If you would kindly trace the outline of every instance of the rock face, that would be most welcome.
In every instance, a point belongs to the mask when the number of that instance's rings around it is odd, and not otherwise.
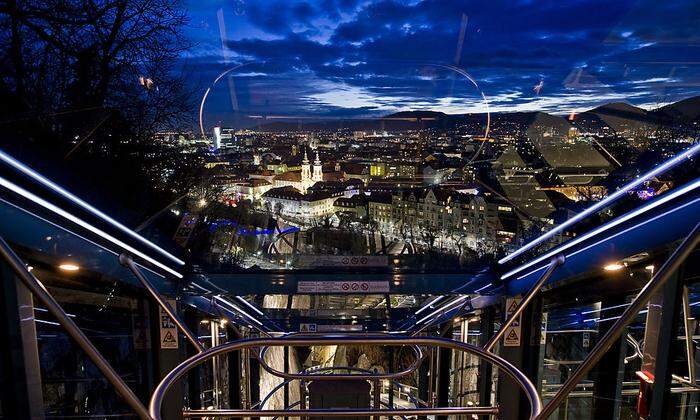
[[[260,395],[262,399],[275,388],[274,387],[283,382],[283,379],[272,375],[262,369],[260,371]],[[266,361],[269,366],[278,371],[284,371],[284,347],[271,347],[266,354]],[[266,295],[263,300],[263,308],[278,309],[287,308],[287,301],[288,297],[285,295]],[[281,388],[268,400],[263,409],[284,409],[284,392]],[[292,347],[288,351],[289,361],[289,372],[296,373],[300,372],[300,365],[296,349]],[[299,401],[300,395],[298,382],[294,381],[289,385],[289,403],[292,404]],[[308,296],[294,296],[292,302],[292,308],[309,308],[310,301]]]

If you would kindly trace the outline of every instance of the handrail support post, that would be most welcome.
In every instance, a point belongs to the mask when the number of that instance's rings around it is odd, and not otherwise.
[[[510,316],[506,318],[499,329],[489,341],[485,344],[484,349],[490,353],[510,325],[521,315],[524,310],[539,292],[544,283],[548,280],[557,268],[565,262],[565,257],[561,254],[560,254],[552,258],[544,273],[540,277],[523,298],[520,304]]]
[[[117,392],[142,420],[151,420],[151,416],[139,399],[77,325],[68,315],[40,281],[29,271],[24,263],[11,248],[4,238],[0,237],[0,255],[5,259],[20,280],[46,308],[69,335],[87,355]]]
[[[144,287],[179,328],[185,336],[191,343],[199,354],[205,350],[203,346],[197,338],[180,318],[171,306],[163,297],[149,280],[143,275],[134,262],[131,256],[127,254],[121,254],[119,257],[119,263],[129,269]]]
[[[692,317],[689,303],[688,286],[683,284],[682,297],[684,328],[686,343],[686,351],[689,379],[692,384],[696,384],[695,359],[695,351],[693,341]]]
[[[613,325],[599,341],[588,355],[562,386],[537,417],[537,420],[546,420],[567,397],[577,384],[600,360],[603,356],[622,335],[626,326],[632,322],[654,294],[658,292],[668,280],[679,268],[689,255],[693,252],[700,242],[700,223],[698,223],[676,249],[659,270],[643,288]]]

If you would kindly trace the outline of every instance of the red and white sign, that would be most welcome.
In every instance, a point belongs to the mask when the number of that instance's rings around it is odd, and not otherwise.
[[[389,293],[389,281],[299,281],[297,284],[297,293],[302,294],[364,294]]]

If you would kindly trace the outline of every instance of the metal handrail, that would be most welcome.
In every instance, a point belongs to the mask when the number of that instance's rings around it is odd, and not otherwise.
[[[576,385],[600,360],[603,356],[622,335],[626,326],[632,322],[655,293],[662,287],[700,243],[700,223],[698,223],[668,259],[660,269],[644,287],[598,343],[573,373],[554,397],[544,408],[541,413],[537,416],[537,420],[546,420],[566,398]]]
[[[687,285],[683,285],[682,295],[683,321],[684,325],[686,358],[688,367],[688,374],[690,383],[695,384],[696,380],[695,352],[692,335],[693,331],[691,331],[691,315],[688,291]]]
[[[155,287],[140,271],[136,266],[131,256],[124,253],[119,255],[119,263],[129,269],[151,295],[156,300],[160,307],[164,310],[185,336],[191,343],[198,353],[204,352],[204,347],[177,314],[170,304],[166,301]]]
[[[511,324],[517,319],[532,300],[539,292],[543,284],[549,279],[556,269],[556,268],[565,263],[565,258],[563,254],[560,254],[552,258],[546,270],[523,298],[522,300],[513,313],[506,319],[505,319],[500,328],[488,342],[484,346],[485,351],[492,351],[493,348],[500,339]]]
[[[296,401],[296,402],[289,405],[285,407],[285,410],[288,410],[295,407],[300,405],[301,401]],[[380,404],[388,408],[391,408],[388,403],[381,402]],[[404,420],[408,420],[407,419],[403,414],[402,416],[398,416],[400,417]],[[276,420],[281,416],[276,416],[271,419],[272,420]]]
[[[395,379],[409,375],[417,370],[424,359],[424,355],[419,346],[410,346],[416,355],[416,359],[412,364],[402,371],[389,373],[379,373],[349,374],[326,374],[302,373],[288,373],[279,371],[269,366],[265,361],[265,355],[270,346],[265,346],[261,348],[259,353],[254,353],[262,368],[269,373],[275,376],[286,379],[313,380],[345,380],[354,379],[363,380],[386,379]],[[294,336],[299,335],[299,332],[284,336],[285,339]],[[371,335],[375,337],[378,335]]]
[[[73,339],[82,349],[124,400],[136,413],[143,420],[151,420],[150,415],[139,399],[107,361],[82,331],[68,315],[38,279],[29,271],[24,263],[14,252],[4,238],[0,237],[0,254],[27,288],[46,308]]]
[[[530,418],[533,419],[538,416],[542,409],[542,404],[536,388],[528,378],[508,361],[479,347],[445,338],[433,337],[348,336],[338,335],[336,336],[318,336],[246,339],[227,343],[210,349],[190,357],[168,373],[158,385],[152,395],[149,405],[149,411],[154,420],[162,420],[161,409],[166,394],[171,387],[188,372],[211,358],[242,349],[266,346],[296,346],[354,344],[431,346],[447,348],[473,354],[494,364],[507,376],[514,380],[525,393],[530,405]],[[182,415],[195,417],[200,416],[240,417],[285,416],[331,416],[424,415],[450,415],[465,414],[488,415],[498,414],[498,407],[445,407],[441,408],[431,408],[388,410],[339,410],[335,409],[325,410],[191,410],[185,410]]]
[[[462,415],[476,415],[480,416],[491,415],[497,415],[501,412],[498,407],[444,407],[440,408],[402,409],[315,409],[293,410],[249,410],[227,409],[203,410],[183,410],[183,417],[188,418],[209,418],[213,417],[224,418],[257,417],[280,417],[285,416],[304,417],[308,416],[319,417],[333,417],[378,416],[387,417],[391,416],[424,415],[432,416],[441,415],[453,416]]]
[[[637,358],[642,359],[643,355],[640,343],[636,341],[631,334],[627,334],[626,339],[627,343],[631,345],[634,351],[634,354],[630,356],[626,356],[624,359],[624,362],[627,363]]]
[[[315,366],[317,367],[308,368],[303,371],[303,373],[312,372],[319,372],[337,370],[342,370],[355,371],[365,373],[371,373],[371,370],[352,366],[329,366],[325,367],[321,366]],[[268,393],[264,398],[251,406],[251,408],[255,408],[259,406],[262,409],[269,399],[280,389],[298,379],[290,378],[292,379],[286,379],[277,385],[271,390]],[[421,403],[426,404],[413,396],[407,394],[411,403],[415,404],[418,409]],[[396,386],[404,386],[404,385],[395,380],[390,381]],[[307,377],[303,380],[309,380]]]

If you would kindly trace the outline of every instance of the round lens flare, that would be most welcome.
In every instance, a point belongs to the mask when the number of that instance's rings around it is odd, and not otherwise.
[[[605,271],[617,271],[623,269],[625,266],[623,264],[617,263],[611,263],[609,264],[608,264],[603,267]]]
[[[78,265],[70,263],[66,263],[59,265],[60,270],[75,272],[73,271],[77,271],[81,268]]]

